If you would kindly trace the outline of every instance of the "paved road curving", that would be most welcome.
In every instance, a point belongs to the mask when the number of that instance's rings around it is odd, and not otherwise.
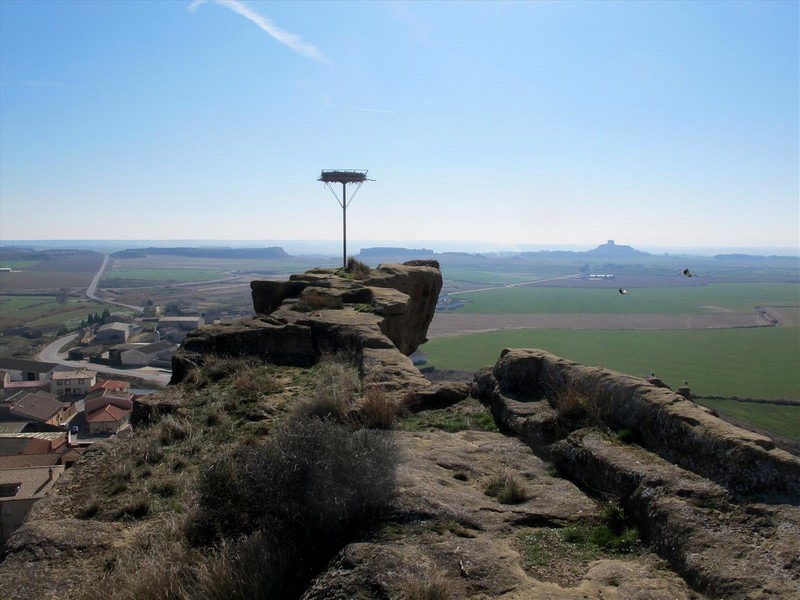
[[[126,304],[98,297],[95,293],[98,284],[110,259],[108,255],[104,255],[104,260],[99,270],[95,275],[86,292],[86,296],[91,299],[101,303],[114,305],[133,310],[137,312],[143,312],[144,307]]]
[[[64,359],[65,353],[59,352],[63,347],[77,337],[77,334],[71,334],[57,339],[42,350],[37,358],[39,361],[48,362],[75,368],[86,368],[102,373],[116,375],[123,375],[127,377],[133,377],[153,383],[163,387],[167,385],[172,377],[170,372],[151,367],[122,369],[83,361],[75,361]]]

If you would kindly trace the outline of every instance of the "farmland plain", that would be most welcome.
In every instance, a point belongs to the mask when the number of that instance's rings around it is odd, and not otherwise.
[[[565,358],[591,366],[600,366],[644,378],[654,372],[674,389],[687,380],[694,394],[764,398],[779,398],[800,399],[800,371],[797,366],[800,355],[800,329],[793,327],[747,328],[696,330],[603,330],[527,329],[502,331],[431,340],[420,349],[428,355],[428,365],[440,370],[447,369],[473,371],[485,366],[494,364],[503,348],[539,348]]]
[[[796,283],[729,283],[689,284],[679,280],[675,281],[667,280],[662,287],[624,288],[629,290],[626,295],[620,295],[617,287],[589,287],[595,282],[587,282],[584,287],[556,287],[555,282],[550,286],[536,285],[462,293],[457,296],[467,303],[456,311],[462,314],[526,314],[530,313],[553,314],[697,314],[725,311],[752,312],[755,306],[770,305],[797,306],[800,302],[800,289]]]

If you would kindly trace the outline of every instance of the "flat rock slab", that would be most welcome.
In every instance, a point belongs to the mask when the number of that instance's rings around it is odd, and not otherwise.
[[[597,516],[597,505],[573,484],[550,474],[551,469],[518,439],[491,432],[466,431],[453,434],[441,432],[425,433],[406,432],[396,434],[405,456],[399,470],[399,491],[395,518],[367,539],[346,546],[307,590],[303,600],[414,597],[414,593],[438,585],[449,598],[558,599],[695,599],[703,597],[689,589],[682,579],[664,567],[666,563],[647,553],[580,564],[560,556],[542,574],[527,567],[520,547],[520,534],[593,521]],[[519,504],[503,504],[484,493],[490,479],[508,473],[523,482],[529,498]]]

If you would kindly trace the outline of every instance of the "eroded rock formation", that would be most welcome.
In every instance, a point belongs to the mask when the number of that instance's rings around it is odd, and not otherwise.
[[[345,351],[356,355],[361,366],[363,384],[379,386],[398,395],[429,385],[407,357],[426,341],[427,328],[433,317],[442,282],[441,272],[433,264],[381,265],[360,281],[339,275],[337,269],[314,269],[302,274],[292,275],[288,282],[252,281],[251,286],[254,307],[258,317],[206,327],[190,333],[173,359],[173,383],[181,382],[192,367],[202,363],[206,355],[231,356],[249,356],[280,365],[311,366],[325,352]]]
[[[796,551],[800,537],[800,459],[776,448],[770,439],[726,423],[679,394],[650,382],[600,368],[585,367],[537,349],[504,350],[496,364],[477,373],[472,393],[491,407],[498,425],[517,435],[542,455],[551,459],[565,475],[587,491],[618,499],[636,521],[652,547],[696,588],[718,598],[800,598],[800,560]],[[624,438],[634,439],[636,443],[623,443]]]

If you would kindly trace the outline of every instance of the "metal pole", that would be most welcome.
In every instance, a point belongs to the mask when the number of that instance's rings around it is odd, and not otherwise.
[[[343,208],[343,268],[346,268],[347,264],[346,255],[346,210],[347,206],[346,193],[346,183],[342,181],[343,193],[343,200],[342,204]]]

